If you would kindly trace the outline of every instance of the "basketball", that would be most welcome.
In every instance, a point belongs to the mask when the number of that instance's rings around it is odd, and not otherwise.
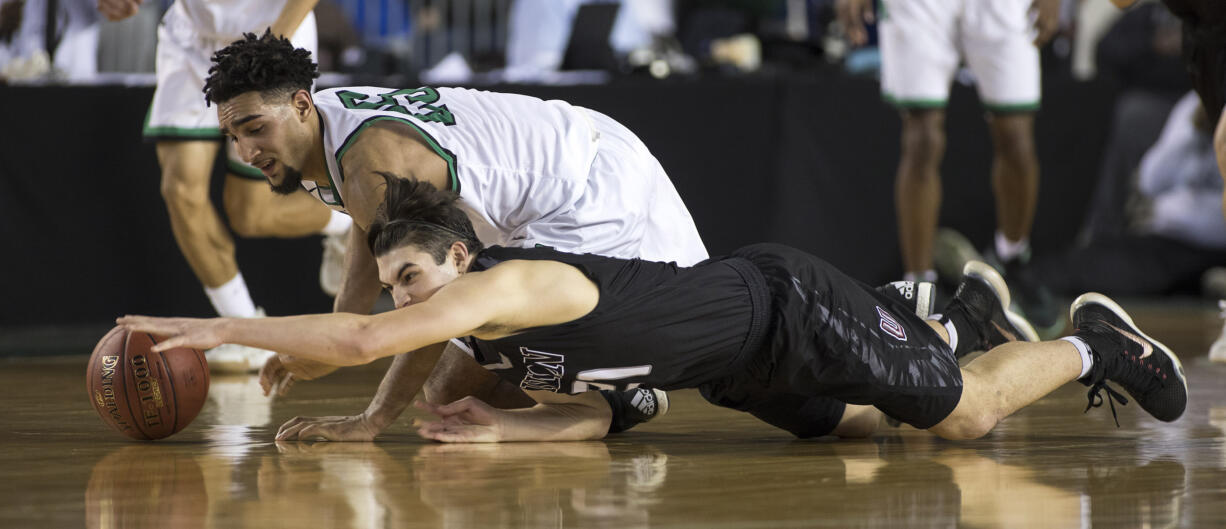
[[[87,369],[87,384],[88,398],[103,421],[121,434],[137,440],[151,440],[165,438],[185,428],[197,416],[205,401],[209,386],[209,370],[202,351],[180,347],[159,354],[149,351],[157,339],[150,334],[138,332],[131,333],[118,325],[101,339],[91,355]]]

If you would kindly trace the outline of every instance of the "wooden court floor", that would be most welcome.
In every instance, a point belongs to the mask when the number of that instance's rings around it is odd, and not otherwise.
[[[1214,311],[1206,307],[1155,307],[1133,312],[1144,329],[1179,352],[1185,364],[1191,387],[1191,406],[1179,421],[1167,425],[1142,416],[1133,404],[1120,408],[1119,429],[1105,407],[1082,414],[1086,401],[1083,386],[1072,384],[1005,421],[989,437],[971,442],[946,442],[920,430],[886,427],[868,441],[795,440],[742,414],[709,406],[693,391],[675,392],[671,414],[604,442],[441,445],[419,439],[405,417],[376,443],[273,443],[276,426],[293,416],[349,414],[363,410],[381,375],[381,365],[350,370],[321,381],[299,384],[290,397],[268,403],[249,378],[215,378],[210,402],[188,430],[159,442],[130,442],[105,428],[88,403],[83,385],[85,356],[0,360],[0,383],[5,395],[0,447],[0,528],[220,528],[243,527],[467,528],[656,527],[732,528],[1019,527],[1052,528],[1226,528],[1226,364],[1209,364],[1204,353],[1221,326]]]

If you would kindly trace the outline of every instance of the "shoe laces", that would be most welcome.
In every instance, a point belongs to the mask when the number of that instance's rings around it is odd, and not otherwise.
[[[1120,427],[1117,412],[1114,404],[1117,400],[1122,406],[1127,405],[1128,399],[1121,393],[1107,385],[1105,378],[1100,378],[1091,385],[1087,395],[1088,403],[1083,413],[1087,412],[1092,408],[1101,407],[1104,400],[1108,403],[1116,426]],[[1093,353],[1096,363],[1099,359],[1097,353]],[[1106,399],[1101,394],[1102,390],[1106,390]]]

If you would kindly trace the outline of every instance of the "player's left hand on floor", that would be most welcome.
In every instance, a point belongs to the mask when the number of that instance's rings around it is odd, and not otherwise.
[[[418,431],[422,437],[438,441],[467,443],[478,442],[498,442],[502,440],[502,430],[501,419],[504,412],[493,407],[477,398],[470,396],[445,405],[436,405],[421,401],[415,402],[416,406],[439,417],[439,421],[420,421]]]

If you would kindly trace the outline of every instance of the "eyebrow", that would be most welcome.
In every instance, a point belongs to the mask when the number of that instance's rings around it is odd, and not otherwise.
[[[410,261],[404,263],[399,269],[393,277],[393,281],[399,281],[400,277],[404,274],[406,270],[413,266],[417,266],[416,263]],[[385,287],[390,287],[390,284],[379,282]]]
[[[400,268],[394,278],[398,280],[405,273],[405,271],[411,267],[416,266],[416,263],[410,262],[405,262]]]
[[[255,119],[262,117],[262,114],[251,114],[253,115],[248,115],[233,121],[231,126],[237,127],[242,125]],[[223,134],[228,134],[232,135],[227,127],[222,126],[221,130]]]

